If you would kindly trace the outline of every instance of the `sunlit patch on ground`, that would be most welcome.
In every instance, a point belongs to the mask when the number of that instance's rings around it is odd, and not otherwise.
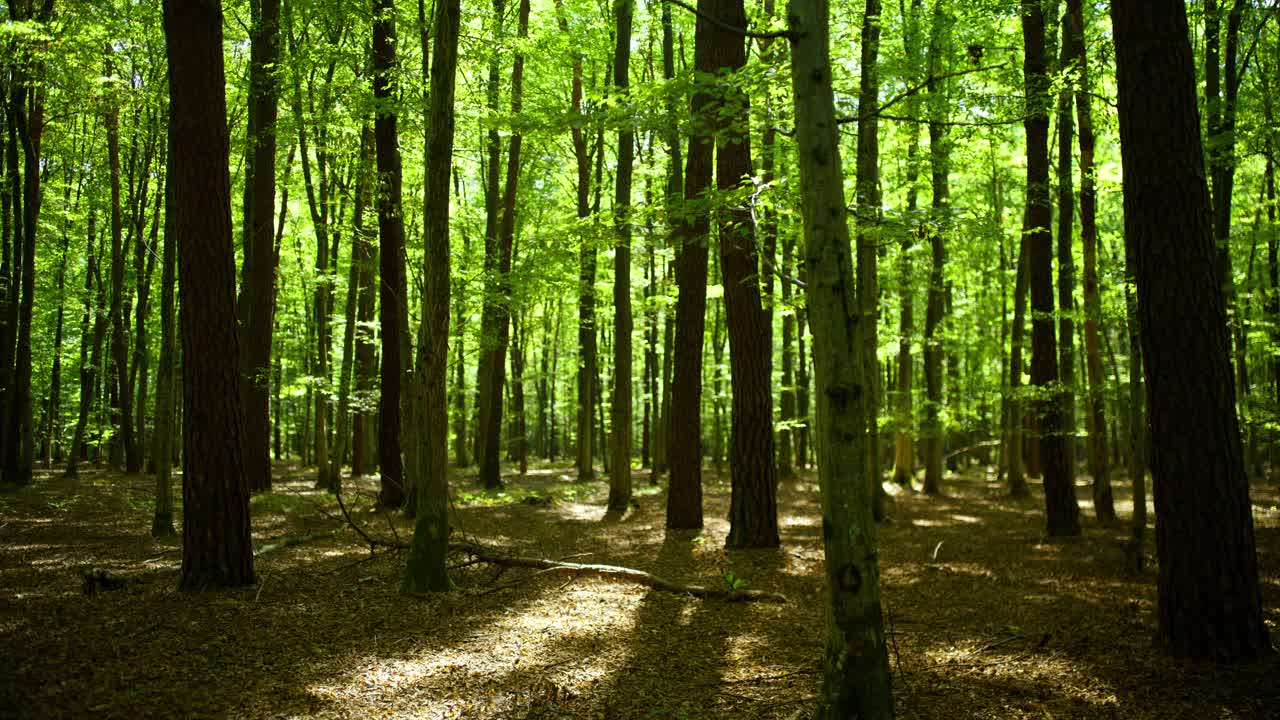
[[[724,476],[707,468],[704,531],[665,532],[665,496],[638,472],[636,504],[620,521],[604,521],[605,484],[575,482],[571,468],[539,464],[524,478],[508,474],[502,491],[484,491],[469,472],[453,477],[455,534],[534,556],[637,567],[681,583],[736,583],[787,595],[787,605],[729,603],[676,596],[633,585],[473,565],[454,569],[457,593],[417,598],[398,594],[403,553],[374,553],[344,522],[333,498],[314,489],[314,472],[278,467],[275,492],[253,498],[255,544],[268,550],[256,559],[258,586],[201,596],[177,594],[178,540],[149,538],[151,480],[85,470],[78,482],[42,473],[32,488],[0,496],[0,692],[0,717],[48,717],[511,718],[795,718],[819,690],[822,653],[822,543],[818,488],[810,472],[779,486],[780,550],[726,552],[728,489]],[[879,530],[884,602],[899,718],[1267,718],[1280,704],[1280,662],[1239,669],[1203,668],[1163,659],[1150,646],[1155,625],[1154,546],[1148,545],[1148,570],[1136,578],[1122,574],[1120,549],[1126,526],[1102,527],[1093,520],[1087,481],[1077,481],[1086,535],[1073,541],[1045,537],[1039,482],[1032,481],[1033,499],[1010,500],[990,469],[946,477],[942,499],[899,490],[889,500],[891,522]],[[1280,506],[1274,486],[1256,486],[1253,496],[1266,620],[1280,637]],[[355,521],[377,538],[406,540],[412,533],[407,519],[375,508],[376,477],[346,481],[343,498]],[[82,596],[80,569],[104,567],[138,581],[119,592]],[[1131,510],[1127,481],[1116,478],[1117,508],[1126,523]]]

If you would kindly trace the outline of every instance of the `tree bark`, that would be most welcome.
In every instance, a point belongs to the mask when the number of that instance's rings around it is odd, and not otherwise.
[[[379,503],[383,508],[398,508],[405,504],[408,491],[401,448],[402,443],[401,430],[402,378],[411,368],[408,361],[407,312],[407,284],[405,272],[401,158],[398,142],[396,113],[388,105],[394,97],[392,76],[395,69],[394,11],[393,0],[374,0],[375,19],[373,27],[373,82],[375,98],[382,103],[375,115],[375,160],[378,177],[377,202],[380,245],[380,260],[381,404],[379,418],[378,452],[381,477]]]
[[[446,570],[449,532],[447,463],[448,459],[448,438],[446,384],[448,355],[450,286],[449,203],[455,123],[454,118],[455,84],[461,15],[460,0],[437,0],[432,24],[434,57],[431,73],[428,160],[424,214],[424,289],[422,301],[423,339],[418,348],[416,383],[422,398],[419,445],[423,454],[414,491],[418,495],[414,535],[401,588],[402,592],[447,591],[453,587]],[[394,0],[376,0],[390,10]]]
[[[1024,45],[1024,80],[1026,88],[1026,113],[1024,124],[1027,141],[1027,206],[1025,216],[1029,286],[1032,313],[1032,382],[1044,396],[1037,401],[1048,535],[1067,536],[1080,534],[1079,512],[1063,428],[1062,395],[1053,318],[1055,300],[1052,267],[1053,244],[1051,231],[1052,211],[1049,190],[1048,132],[1049,128],[1049,87],[1045,41],[1045,13],[1037,0],[1022,0],[1022,26]]]
[[[121,200],[119,132],[119,110],[113,105],[108,109],[106,120],[110,181],[111,283],[110,308],[111,336],[111,352],[110,373],[112,393],[116,406],[112,411],[120,431],[124,454],[124,470],[130,474],[141,470],[141,461],[135,442],[133,425],[132,390],[128,381],[128,353],[123,304],[124,300],[125,265]],[[108,49],[107,72],[112,74],[111,50]]]
[[[866,364],[870,389],[867,405],[867,454],[868,476],[873,495],[873,514],[878,522],[885,517],[885,497],[880,470],[880,445],[878,424],[881,389],[878,355],[879,296],[878,257],[876,230],[880,223],[879,148],[877,107],[879,103],[879,79],[877,66],[880,41],[881,0],[866,0],[862,24],[860,88],[857,109],[861,120],[858,124],[855,201],[857,283],[859,307],[864,318],[868,318],[865,339]]]
[[[631,200],[634,157],[635,130],[625,122],[619,129],[615,186],[614,214],[616,242],[614,264],[614,360],[611,414],[612,432],[612,463],[607,511],[614,514],[624,513],[630,503],[632,490],[631,466],[633,409],[632,402],[633,363],[631,338],[633,327],[631,303]],[[630,66],[630,49],[634,7],[634,0],[616,0],[614,7],[616,22],[614,65],[615,103],[629,103]]]
[[[883,627],[871,492],[866,473],[866,358],[864,333],[869,319],[860,312],[849,314],[848,308],[857,307],[852,269],[853,257],[847,224],[828,44],[828,9],[827,0],[791,0],[788,29],[797,34],[792,43],[792,75],[806,253],[807,291],[813,332],[819,426],[819,480],[821,484],[826,577],[826,628],[823,684],[818,699],[817,718],[834,720],[854,717],[875,720],[894,717],[886,639]]]
[[[1082,240],[1085,362],[1088,384],[1086,404],[1087,430],[1089,437],[1089,472],[1092,477],[1095,514],[1102,522],[1114,522],[1116,518],[1108,465],[1104,393],[1105,378],[1102,367],[1100,329],[1102,316],[1098,264],[1097,199],[1094,158],[1095,141],[1092,116],[1092,92],[1085,41],[1083,0],[1067,0],[1071,32],[1069,33],[1076,76],[1075,106],[1078,124],[1077,132],[1080,156],[1080,183],[1079,200],[1081,235]]]
[[[926,319],[924,341],[924,376],[926,388],[926,406],[922,434],[924,438],[925,466],[924,493],[932,495],[941,494],[943,469],[943,428],[941,424],[943,350],[940,329],[945,313],[946,286],[944,272],[946,258],[945,231],[949,223],[947,210],[949,202],[949,141],[946,136],[946,92],[937,78],[943,73],[943,54],[950,38],[949,22],[940,0],[935,0],[928,50],[928,81],[930,160],[932,195],[932,218],[926,231],[931,257],[926,306]]]
[[[1227,662],[1252,661],[1272,653],[1262,614],[1249,492],[1235,407],[1226,312],[1222,295],[1222,257],[1215,242],[1195,95],[1195,73],[1184,4],[1175,0],[1161,0],[1141,6],[1116,2],[1111,8],[1116,47],[1120,130],[1123,166],[1126,241],[1134,249],[1142,354],[1146,378],[1157,523],[1158,585],[1158,641],[1171,655]]]
[[[760,270],[750,206],[736,203],[718,213],[718,232],[726,324],[730,348],[732,412],[731,419],[730,458],[731,487],[730,530],[725,545],[730,548],[778,547],[776,484],[777,476],[774,454],[769,316],[764,310],[759,280]],[[713,115],[716,119],[716,188],[723,194],[742,193],[753,175],[749,131],[749,100],[746,94],[724,83]],[[714,25],[707,41],[712,45],[715,71],[733,73],[746,66],[746,51],[743,37]],[[746,27],[747,19],[743,0],[713,0],[705,10],[732,27]]]
[[[175,382],[177,371],[174,285],[176,278],[176,244],[172,195],[171,189],[165,189],[165,226],[161,283],[161,347],[157,372],[154,444],[152,454],[155,471],[155,502],[151,531],[152,537],[168,537],[176,534],[173,522],[173,500],[171,470],[173,459]],[[173,168],[171,154],[167,169]],[[249,479],[246,473],[246,488]]]
[[[251,32],[249,94],[246,137],[243,239],[242,293],[238,310],[242,332],[243,393],[245,412],[245,470],[250,491],[268,490],[271,486],[269,397],[272,339],[274,325],[276,256],[274,223],[277,143],[276,128],[279,92],[277,76],[280,53],[280,0],[255,0],[250,6],[254,21]]]
[[[180,244],[178,262],[183,367],[183,556],[180,586],[185,591],[248,585],[254,582],[249,520],[249,494],[242,461],[243,412],[240,400],[238,340],[235,318],[235,271],[230,204],[229,141],[226,119],[221,2],[164,1],[164,26],[169,58],[171,189],[174,214],[172,226]]]
[[[689,145],[684,182],[684,204],[678,208],[673,241],[677,248],[676,269],[677,296],[671,407],[666,425],[668,461],[670,473],[666,520],[667,528],[690,529],[703,526],[701,474],[703,338],[705,327],[708,251],[706,245],[710,224],[703,194],[711,187],[714,143],[712,132],[716,100],[706,83],[698,83],[692,99],[691,115],[700,120],[689,132]],[[699,0],[695,34],[695,70],[709,75],[724,65],[717,51],[720,34],[725,34],[711,19],[723,0]]]

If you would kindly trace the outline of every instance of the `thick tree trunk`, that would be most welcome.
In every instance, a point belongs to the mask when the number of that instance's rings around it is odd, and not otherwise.
[[[626,123],[619,128],[615,187],[614,212],[616,242],[614,264],[614,348],[613,387],[611,408],[612,440],[612,459],[607,510],[615,515],[625,512],[631,500],[632,487],[631,470],[633,408],[632,403],[633,368],[632,364],[631,253],[631,196],[635,138],[633,128]],[[616,103],[628,103],[630,50],[634,5],[633,0],[617,0],[614,6],[616,25],[613,77]]]
[[[1251,661],[1273,653],[1262,616],[1251,506],[1235,407],[1226,312],[1222,295],[1222,257],[1215,242],[1195,97],[1195,73],[1184,4],[1176,0],[1161,0],[1140,6],[1118,2],[1111,7],[1116,49],[1120,130],[1123,163],[1126,241],[1134,250],[1142,353],[1147,384],[1152,466],[1157,517],[1158,589],[1158,641],[1171,655],[1227,662]]]
[[[826,628],[823,682],[816,715],[823,720],[853,718],[880,720],[894,717],[886,638],[883,626],[871,491],[866,475],[866,355],[863,334],[870,319],[860,312],[851,315],[847,309],[856,306],[852,251],[846,217],[828,42],[828,9],[826,0],[792,0],[789,12],[790,30],[798,36],[792,43],[792,72],[806,257],[807,291],[813,329],[819,425],[819,475],[822,497],[826,577]]]
[[[252,492],[271,488],[269,397],[272,339],[274,325],[276,256],[274,223],[277,143],[278,84],[280,0],[257,0],[250,5],[257,11],[251,31],[247,141],[243,214],[244,254],[239,314],[242,339],[243,392],[245,412],[245,471]]]
[[[1048,131],[1049,127],[1049,88],[1045,42],[1045,13],[1037,0],[1023,0],[1022,25],[1024,44],[1024,80],[1026,87],[1026,117],[1024,124],[1027,140],[1027,203],[1025,227],[1032,320],[1032,382],[1045,397],[1034,404],[1038,407],[1041,462],[1043,470],[1048,535],[1053,536],[1076,535],[1080,533],[1079,514],[1070,462],[1063,433],[1061,389],[1053,317],[1055,303],[1052,270],[1053,243],[1050,228],[1052,213],[1049,191]]]
[[[776,495],[777,473],[774,455],[769,314],[764,311],[759,281],[760,267],[750,206],[740,205],[719,213],[718,231],[726,324],[730,348],[732,412],[730,446],[731,497],[730,530],[725,545],[730,548],[775,547],[779,544]],[[716,151],[716,186],[723,194],[741,190],[753,175],[750,151],[748,95],[725,84],[714,115],[718,120]],[[714,25],[707,39],[713,50],[715,70],[734,72],[745,66],[747,56],[743,37]],[[747,19],[743,0],[714,0],[705,10],[732,27],[746,27]]]
[[[172,226],[177,239],[183,368],[183,559],[180,585],[185,591],[248,585],[254,582],[248,491],[242,460],[243,411],[240,400],[238,340],[235,318],[235,272],[230,205],[229,140],[226,122],[221,3],[217,1],[198,3],[165,0],[164,25],[169,58],[171,190],[174,215]]]

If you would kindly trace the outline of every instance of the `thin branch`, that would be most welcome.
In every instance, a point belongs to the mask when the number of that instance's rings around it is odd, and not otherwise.
[[[692,6],[681,0],[663,0],[663,1],[677,6],[716,26],[725,31],[749,38],[762,39],[780,39],[797,40],[801,37],[801,33],[790,31],[758,32],[736,27],[700,11],[696,7]]]
[[[843,117],[837,118],[837,123],[842,124],[856,122],[873,117],[883,116],[884,111],[904,100],[913,96],[926,89],[930,84],[957,77],[1006,67],[1008,62],[968,69],[937,75],[931,75],[920,83],[900,93],[873,110],[853,117]]]

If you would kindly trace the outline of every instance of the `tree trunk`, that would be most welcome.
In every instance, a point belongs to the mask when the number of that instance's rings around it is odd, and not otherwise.
[[[129,385],[127,340],[123,310],[125,273],[121,203],[119,133],[119,109],[113,106],[107,110],[106,124],[110,179],[111,284],[110,307],[111,337],[111,354],[110,373],[112,394],[117,402],[112,414],[119,428],[124,452],[124,470],[129,473],[138,472],[142,467],[133,432],[132,390]],[[108,56],[108,73],[112,71],[109,51]]]
[[[828,8],[826,0],[792,0],[789,11],[790,31],[799,35],[792,42],[792,68],[810,316],[814,334],[814,351],[820,439],[818,443],[826,575],[826,647],[822,688],[818,698],[817,717],[825,720],[857,717],[872,720],[894,717],[886,638],[883,626],[871,491],[866,472],[866,358],[864,333],[869,319],[860,312],[851,316],[847,308],[856,307],[852,252],[846,217],[828,42]]]
[[[1062,423],[1062,400],[1053,318],[1055,300],[1052,273],[1052,209],[1049,193],[1048,131],[1049,127],[1049,88],[1045,42],[1045,14],[1037,0],[1023,0],[1022,25],[1024,44],[1024,78],[1026,89],[1026,117],[1024,124],[1027,141],[1027,203],[1025,227],[1032,320],[1032,382],[1044,396],[1036,402],[1045,493],[1047,531],[1050,536],[1079,535],[1079,512]]]
[[[1226,662],[1251,661],[1273,653],[1262,616],[1251,506],[1235,405],[1226,312],[1222,295],[1222,257],[1215,242],[1195,97],[1194,68],[1184,4],[1175,0],[1162,0],[1140,6],[1116,2],[1111,9],[1116,46],[1120,131],[1123,162],[1126,240],[1134,249],[1142,354],[1145,369],[1157,521],[1158,587],[1158,642],[1172,655]]]
[[[880,470],[880,445],[878,425],[881,390],[881,381],[877,356],[879,339],[878,331],[879,313],[878,252],[876,232],[880,222],[879,156],[878,127],[879,80],[877,67],[880,38],[881,8],[880,0],[866,0],[862,25],[860,90],[857,108],[860,119],[858,126],[855,197],[857,282],[859,306],[863,317],[868,319],[865,337],[869,386],[867,409],[867,454],[868,476],[873,495],[873,514],[877,521],[884,519],[884,492]]]
[[[1083,253],[1083,279],[1085,362],[1089,390],[1086,403],[1087,429],[1089,437],[1089,471],[1092,478],[1095,513],[1101,522],[1115,522],[1114,503],[1109,474],[1104,406],[1104,377],[1101,356],[1100,326],[1102,317],[1098,268],[1097,199],[1094,162],[1095,139],[1093,130],[1091,87],[1084,33],[1085,29],[1082,0],[1067,0],[1071,31],[1069,35],[1077,78],[1075,97],[1080,157],[1080,184],[1079,199],[1081,234]]]
[[[174,211],[171,189],[165,189],[165,226],[161,286],[161,347],[157,375],[155,422],[152,456],[155,470],[155,503],[151,531],[152,537],[168,537],[176,534],[173,522],[173,500],[171,470],[173,460],[175,379],[177,371],[174,289],[176,270]],[[172,168],[172,155],[167,168]]]
[[[249,519],[249,494],[242,462],[243,411],[240,400],[238,340],[235,318],[235,270],[230,206],[229,141],[226,119],[221,2],[199,3],[164,1],[164,25],[169,59],[171,188],[173,213],[172,227],[177,238],[183,369],[183,557],[180,587],[188,591],[253,584],[254,578]]]
[[[1024,405],[1020,390],[1022,381],[1023,365],[1024,333],[1028,288],[1028,237],[1024,233],[1019,241],[1015,272],[1014,305],[1014,315],[1010,332],[1010,344],[1008,402],[1009,411],[1006,420],[1005,443],[1008,453],[1008,485],[1011,496],[1015,498],[1028,497],[1030,492],[1025,476],[1023,441],[1024,437]]]
[[[271,486],[269,396],[272,338],[274,325],[276,253],[274,246],[274,225],[277,139],[278,87],[280,0],[255,0],[250,7],[256,10],[251,33],[247,127],[247,149],[245,161],[242,286],[239,313],[242,335],[243,392],[245,412],[245,470],[251,491],[269,490]]]
[[[380,294],[379,313],[381,340],[381,403],[379,417],[378,453],[381,477],[379,503],[384,509],[404,506],[407,496],[406,479],[401,451],[401,430],[402,378],[411,368],[408,361],[407,312],[407,283],[405,273],[405,256],[404,222],[401,208],[402,188],[401,158],[398,143],[396,114],[386,107],[375,115],[375,152],[378,186],[376,191],[380,245]],[[388,103],[393,96],[395,55],[393,5],[387,0],[375,0],[375,13],[380,13],[373,24],[374,94],[380,100]]]
[[[450,299],[449,190],[454,140],[454,99],[461,9],[459,0],[436,0],[434,18],[434,58],[431,73],[428,160],[424,214],[424,289],[422,301],[423,339],[418,348],[416,384],[423,399],[417,439],[423,454],[414,491],[418,495],[414,535],[401,588],[403,592],[446,591],[453,587],[446,570],[449,531],[447,462],[448,458],[448,433],[446,399]],[[394,66],[394,31],[388,18],[375,24],[385,26],[381,32],[382,66],[388,69]],[[376,0],[385,11],[393,9],[393,0]],[[392,91],[384,74],[381,92]]]
[[[677,301],[671,405],[666,424],[668,461],[670,474],[666,520],[666,527],[676,529],[701,528],[703,524],[701,474],[701,414],[703,343],[706,303],[709,218],[703,210],[684,213],[675,223]],[[711,185],[714,142],[709,124],[713,125],[716,101],[706,83],[697,86],[692,99],[691,116],[705,119],[689,131],[689,146],[684,182],[685,203],[699,201]],[[713,73],[723,65],[717,52],[719,36],[727,34],[709,19],[723,0],[699,0],[695,37],[695,70],[701,73]],[[728,33],[730,42],[738,36]]]
[[[355,341],[357,308],[360,289],[362,246],[369,243],[367,230],[364,223],[364,213],[369,203],[371,192],[371,181],[370,174],[374,140],[367,124],[362,128],[353,211],[353,235],[346,302],[342,360],[339,377],[339,398],[335,434],[336,444],[328,471],[332,490],[340,490],[341,467],[351,446],[351,390],[355,359]]]
[[[371,461],[369,441],[375,416],[371,411],[377,363],[375,341],[369,326],[375,316],[376,279],[374,230],[367,228],[362,232],[353,232],[353,261],[358,265],[354,383],[357,401],[353,419],[351,465],[353,478],[363,477]],[[368,148],[362,156],[361,166],[373,168],[376,162],[374,151],[375,140],[372,127],[366,124],[362,127],[361,138],[362,146]],[[368,207],[372,202],[372,192],[377,182],[374,177],[366,177],[364,205]]]
[[[624,123],[618,130],[618,148],[614,206],[616,242],[614,264],[614,349],[613,388],[611,409],[612,437],[612,461],[607,509],[612,514],[624,514],[630,502],[632,490],[631,468],[633,411],[632,404],[633,368],[632,364],[631,253],[631,196],[635,138],[633,127]],[[634,5],[633,0],[616,0],[614,7],[616,19],[616,39],[613,76],[616,103],[628,103],[630,50]]]
[[[927,231],[931,255],[931,261],[926,306],[926,321],[924,341],[924,372],[926,388],[926,403],[924,425],[921,433],[924,437],[925,463],[924,493],[932,495],[940,494],[943,471],[943,430],[940,419],[942,401],[942,367],[943,351],[940,328],[945,312],[945,292],[944,267],[946,258],[944,234],[948,224],[947,211],[949,200],[949,147],[945,129],[946,115],[946,92],[937,78],[943,71],[942,54],[951,34],[941,0],[935,0],[928,52],[929,78],[928,82],[930,154],[933,216]]]
[[[1072,119],[1072,89],[1065,84],[1058,90],[1056,113],[1058,152],[1057,164],[1058,198],[1056,257],[1057,262],[1058,346],[1063,442],[1069,476],[1074,484],[1076,451],[1074,387],[1075,383],[1075,350],[1073,313],[1075,280],[1073,248],[1074,230],[1074,193],[1072,173],[1073,160],[1072,145],[1074,126]],[[1061,20],[1061,38],[1058,64],[1060,73],[1070,73],[1073,55],[1069,16],[1065,12]],[[1109,508],[1094,507],[1101,520]]]
[[[485,191],[486,225],[485,230],[485,276],[477,373],[478,417],[474,454],[480,467],[480,477],[485,487],[490,489],[500,487],[500,447],[502,392],[502,380],[505,370],[505,308],[499,308],[504,292],[506,275],[501,269],[503,250],[502,225],[504,221],[500,175],[501,146],[497,127],[491,127],[486,136]],[[493,116],[498,113],[500,89],[499,82],[499,56],[496,52],[490,59],[486,89],[486,107]],[[505,11],[505,0],[492,0],[493,37],[501,38]]]

